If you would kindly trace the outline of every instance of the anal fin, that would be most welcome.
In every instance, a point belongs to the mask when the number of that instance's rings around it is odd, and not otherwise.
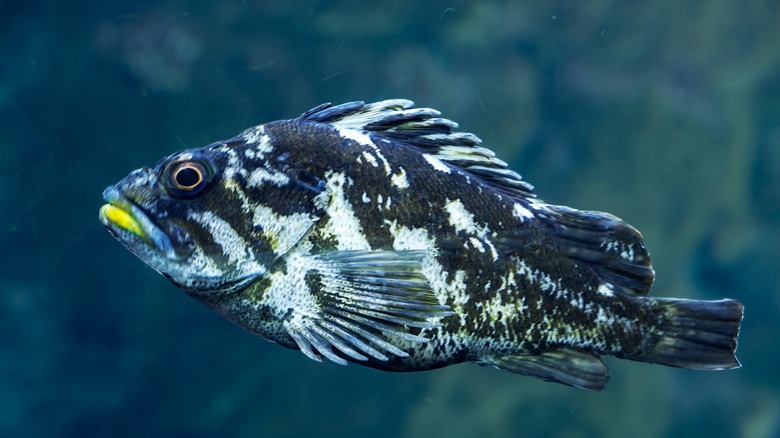
[[[538,354],[526,354],[495,356],[485,357],[476,364],[484,366],[492,366],[499,369],[511,372],[535,377],[543,380],[594,391],[602,391],[607,385],[609,378],[609,369],[599,356],[571,349],[562,348],[543,352]]]

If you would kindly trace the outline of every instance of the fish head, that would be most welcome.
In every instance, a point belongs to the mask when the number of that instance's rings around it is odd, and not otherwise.
[[[290,166],[283,152],[278,156],[263,156],[252,151],[258,146],[243,140],[216,143],[203,149],[178,152],[160,161],[154,168],[146,167],[134,171],[118,183],[105,189],[103,196],[106,202],[100,210],[100,220],[110,233],[137,257],[191,295],[201,299],[233,293],[266,274],[276,262],[302,241],[319,219],[323,204],[324,183],[307,175],[306,170]]]

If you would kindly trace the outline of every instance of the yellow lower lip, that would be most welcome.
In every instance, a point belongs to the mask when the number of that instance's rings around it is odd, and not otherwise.
[[[101,207],[99,214],[101,221],[105,224],[111,224],[121,229],[125,230],[138,236],[145,240],[149,240],[137,221],[126,211],[110,204],[106,204]]]

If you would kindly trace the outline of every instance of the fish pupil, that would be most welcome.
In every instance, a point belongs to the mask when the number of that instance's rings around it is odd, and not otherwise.
[[[192,188],[198,184],[202,179],[199,170],[189,167],[184,167],[177,172],[175,176],[176,183],[180,186],[184,188]]]

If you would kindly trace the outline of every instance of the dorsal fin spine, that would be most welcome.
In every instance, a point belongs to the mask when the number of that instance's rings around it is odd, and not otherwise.
[[[525,200],[534,199],[533,186],[527,183],[490,149],[480,146],[481,141],[475,134],[460,132],[451,132],[459,126],[456,122],[440,117],[441,113],[433,108],[413,108],[414,102],[404,99],[392,99],[367,104],[361,101],[346,103],[334,106],[327,104],[320,105],[305,113],[298,119],[303,121],[331,124],[337,128],[358,130],[376,139],[383,139],[416,148],[422,153],[433,156],[448,166],[462,171],[503,193]]]

